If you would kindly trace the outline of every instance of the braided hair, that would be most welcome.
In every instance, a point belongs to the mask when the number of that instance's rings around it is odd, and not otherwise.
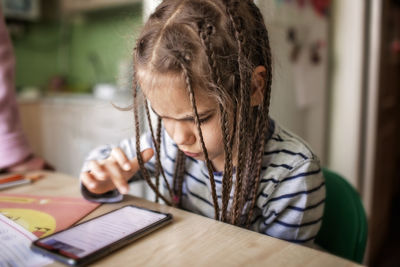
[[[259,187],[263,150],[269,127],[268,117],[272,76],[271,54],[267,30],[262,16],[256,5],[250,0],[164,0],[149,18],[137,41],[134,54],[133,92],[136,135],[136,149],[140,152],[138,109],[139,99],[143,100],[156,152],[156,174],[164,179],[171,201],[160,193],[158,176],[153,184],[139,152],[138,160],[143,176],[155,193],[158,201],[159,197],[169,205],[180,206],[185,169],[185,154],[179,150],[175,164],[175,171],[172,185],[168,185],[160,158],[160,137],[162,122],[159,117],[156,131],[152,127],[146,98],[138,98],[139,84],[150,84],[156,75],[174,75],[184,82],[192,107],[194,118],[209,174],[215,219],[241,226],[248,226],[251,221]],[[220,120],[224,152],[224,169],[222,183],[222,200],[218,201],[212,166],[204,142],[198,114],[194,88],[204,88],[207,94],[213,97],[219,105],[218,111]],[[252,72],[256,66],[264,66],[267,71],[261,104],[256,106],[250,106]],[[232,193],[234,201],[228,203]]]

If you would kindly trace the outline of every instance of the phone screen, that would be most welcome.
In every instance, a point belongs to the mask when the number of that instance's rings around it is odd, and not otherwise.
[[[168,221],[173,217],[169,214],[165,214],[133,206],[127,206],[77,225],[65,230],[35,241],[34,246],[39,247],[43,249],[70,259],[81,259],[95,253],[103,248],[108,247],[127,237],[136,237],[135,233],[139,234],[145,232],[154,228],[164,221]]]

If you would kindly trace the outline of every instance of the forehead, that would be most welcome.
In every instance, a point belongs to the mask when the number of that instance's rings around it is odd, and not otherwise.
[[[144,79],[140,79],[141,88],[144,94],[149,101],[153,109],[161,116],[169,116],[173,117],[181,115],[186,115],[191,114],[193,109],[189,94],[189,91],[184,80],[181,76],[174,74],[158,74],[154,75],[150,75]],[[194,88],[195,99],[197,108],[199,113],[208,110],[217,108],[217,104],[214,98],[206,93],[204,89],[198,88]]]
[[[163,91],[166,91],[179,89],[183,90],[185,87],[184,81],[179,74],[173,72],[162,74],[154,72],[148,71],[138,71],[138,81],[142,90],[146,96],[151,95],[155,93],[159,93]]]

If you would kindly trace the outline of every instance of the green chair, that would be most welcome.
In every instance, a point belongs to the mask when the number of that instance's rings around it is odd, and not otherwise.
[[[326,193],[325,208],[321,228],[314,242],[327,251],[338,256],[360,263],[362,263],[367,241],[367,220],[364,208],[358,193],[351,184],[347,182],[344,178],[332,171],[327,169],[323,169],[323,174],[325,178],[326,186]]]

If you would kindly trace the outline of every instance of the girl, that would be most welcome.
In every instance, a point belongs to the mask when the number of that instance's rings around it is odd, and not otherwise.
[[[134,101],[133,106],[136,124],[136,137],[123,141],[116,147],[106,146],[92,152],[81,175],[83,195],[90,200],[106,202],[119,201],[128,190],[128,182],[133,176],[144,178],[159,198],[169,205],[175,206],[226,222],[289,241],[308,244],[312,243],[321,225],[325,195],[324,183],[318,159],[300,139],[284,130],[268,116],[272,76],[271,55],[267,31],[260,11],[252,1],[217,0],[164,0],[150,17],[137,41],[134,56]],[[143,102],[150,127],[148,133],[141,138],[138,111],[139,101]],[[150,118],[150,107],[158,117],[157,128],[153,129]],[[149,176],[156,176],[155,182]]]

